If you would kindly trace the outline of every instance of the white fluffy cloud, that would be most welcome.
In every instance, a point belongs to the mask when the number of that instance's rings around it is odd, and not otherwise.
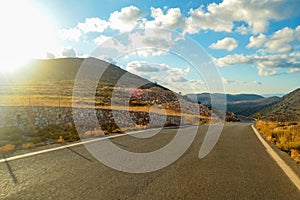
[[[79,41],[81,35],[91,32],[102,32],[109,28],[115,30],[122,32],[130,31],[136,28],[155,28],[178,29],[182,29],[184,33],[195,34],[202,30],[211,30],[217,32],[231,32],[234,30],[241,34],[247,34],[252,33],[256,34],[264,32],[268,28],[269,20],[281,20],[290,17],[297,7],[299,7],[299,0],[252,0],[250,4],[248,0],[224,0],[219,3],[211,3],[207,5],[202,5],[195,9],[191,9],[185,16],[179,8],[155,8],[151,7],[151,15],[152,19],[144,18],[146,13],[134,6],[123,7],[121,10],[117,10],[111,13],[108,21],[97,18],[86,18],[84,22],[79,22],[76,27],[59,30],[59,37],[65,40]],[[249,43],[248,48],[263,46],[270,52],[286,52],[291,50],[291,42],[287,40],[291,34],[300,40],[300,26],[293,30],[284,29],[277,32],[267,42],[262,34],[256,37],[252,36]],[[243,24],[238,26],[236,22],[240,22]]]
[[[264,61],[262,62],[258,62],[257,64],[258,74],[261,76],[272,76],[277,75],[277,71],[276,70],[272,68],[267,68],[273,63],[270,61]]]
[[[160,49],[169,49],[171,45],[172,47],[173,42],[172,33],[169,31],[161,29],[146,29],[146,30],[129,34],[129,40],[131,45],[135,47],[142,47],[146,46],[153,47]]]
[[[189,67],[185,69],[179,68],[173,68],[166,64],[149,64],[148,62],[144,61],[134,61],[129,63],[126,66],[126,70],[142,76],[149,76],[149,73],[151,73],[151,77],[149,78],[154,78],[155,80],[154,81],[162,79],[168,80],[169,78],[171,85],[172,81],[179,82],[186,82],[185,77],[190,71]]]
[[[67,47],[63,49],[62,54],[63,57],[76,57],[77,54],[75,49],[71,47]]]
[[[232,32],[233,29],[242,34],[247,34],[251,32],[257,34],[265,31],[268,27],[270,20],[280,20],[288,18],[296,9],[296,7],[300,5],[298,0],[263,0],[265,1],[257,0],[252,0],[251,3],[247,0],[224,0],[219,3],[211,3],[206,6],[202,5],[195,9],[190,9],[188,15],[184,16],[179,8],[170,8],[165,12],[159,8],[151,8],[151,15],[155,20],[151,20],[143,19],[145,28],[151,28],[158,27],[176,29],[183,29],[185,33],[194,34],[202,30],[211,30],[217,32]],[[243,26],[236,27],[235,22],[243,22]]]
[[[265,44],[267,41],[267,37],[263,34],[259,34],[259,35],[255,37],[256,36],[251,36],[249,40],[250,42],[247,46],[247,48],[251,48],[254,47],[258,48]]]
[[[266,49],[267,47],[268,52],[281,52],[279,53],[291,52],[293,49],[292,44],[294,40],[294,30],[286,27],[274,33],[270,40],[268,40],[265,44]]]
[[[147,57],[150,55],[154,56],[158,56],[162,55],[167,54],[174,43],[175,42],[171,32],[163,29],[146,29],[143,31],[137,32],[129,34],[129,44],[133,47],[139,50],[132,53],[138,53],[140,56]],[[144,48],[147,47],[147,49]]]
[[[152,21],[146,21],[146,27],[182,28],[187,33],[193,34],[197,33],[201,30],[210,30],[218,32],[231,32],[235,26],[235,22],[243,22],[246,24],[235,28],[236,31],[242,34],[246,34],[250,32],[257,34],[258,33],[263,32],[268,28],[269,20],[281,20],[290,16],[295,11],[295,6],[300,4],[295,0],[282,0],[278,1],[270,0],[252,0],[250,4],[248,0],[224,0],[219,3],[211,3],[206,6],[202,5],[195,9],[190,9],[188,16],[183,16],[179,8],[171,8],[165,13],[159,8],[151,8],[151,16],[155,19]]]
[[[170,50],[176,41],[183,40],[186,38],[182,35],[175,35],[171,32],[167,30],[163,29],[140,29],[133,32],[123,34],[119,36],[113,37],[109,37],[104,35],[100,35],[93,40],[96,44],[101,46],[101,49],[97,49],[98,54],[112,55],[110,57],[127,54],[130,55],[142,57],[155,56],[159,56],[168,54]]]
[[[262,85],[262,82],[256,81],[247,81],[231,80],[225,79],[224,77],[220,77],[222,78],[222,82],[225,84],[235,84],[242,85],[240,84],[245,85],[251,84],[258,85]]]
[[[252,47],[258,48],[263,47],[264,49],[262,50],[272,53],[284,53],[291,52],[295,49],[294,48],[293,46],[295,41],[300,41],[300,26],[299,26],[294,29],[293,29],[286,27],[277,31],[273,34],[269,36],[263,35],[265,34],[260,34],[256,37],[252,36],[249,38],[250,42],[247,46],[247,48],[254,48]]]
[[[130,7],[125,7],[120,10],[122,11],[115,11],[112,13],[111,14],[109,20],[110,24],[110,28],[124,32],[133,30],[138,24],[138,20],[139,20],[143,17],[144,13],[138,8],[134,6],[128,6]]]
[[[212,49],[225,49],[229,51],[231,51],[238,47],[238,42],[233,38],[227,37],[223,38],[225,39],[219,40],[215,43],[211,44],[210,47]]]
[[[105,42],[109,42],[109,40],[113,40],[111,39],[113,38],[108,36],[102,35],[99,36],[94,39],[94,42],[98,45],[100,45],[104,43]]]
[[[101,48],[104,53],[105,49],[109,50],[113,50],[123,54],[137,55],[141,57],[155,56],[159,56],[167,54],[174,43],[174,38],[172,32],[162,29],[147,29],[143,30],[139,30],[131,33],[126,33],[124,37],[109,37],[104,35],[100,35],[93,40],[97,45],[101,45]],[[176,42],[177,41],[185,38],[177,38]],[[110,55],[115,55],[114,53]]]
[[[154,20],[150,20],[143,18],[143,12],[136,7],[132,6],[126,7],[112,13],[110,17],[111,28],[122,31],[126,31],[131,30],[136,27],[157,28],[179,29],[183,29],[184,32],[192,34],[197,33],[201,30],[210,30],[218,32],[232,32],[233,29],[242,34],[246,34],[251,32],[257,34],[267,30],[270,20],[281,20],[290,17],[296,10],[299,5],[299,0],[252,0],[251,3],[247,0],[224,0],[219,3],[211,3],[206,6],[202,5],[195,9],[191,9],[185,17],[179,8],[163,8],[165,9],[151,7],[151,16]],[[244,24],[236,28],[236,22],[241,22]]]
[[[190,15],[187,19],[186,21],[185,32],[192,34],[197,33],[201,30],[212,30],[218,32],[224,31],[225,32],[231,32],[233,28],[233,24],[231,20],[227,20],[218,16],[213,13],[209,12],[205,12],[204,8],[202,6],[196,9],[191,9],[189,13]]]
[[[134,61],[127,64],[126,69],[128,71],[143,77],[151,81],[156,82],[164,86],[174,90],[176,91],[189,90],[190,87],[189,82],[186,78],[187,74],[190,72],[190,68],[183,69],[181,68],[173,68],[166,64],[150,64],[144,61]]]
[[[253,62],[252,58],[249,56],[248,56],[241,54],[236,54],[232,55],[229,55],[221,58],[215,59],[214,60],[217,65],[217,66],[221,67],[234,65],[241,64],[252,64]]]
[[[236,32],[237,32],[243,35],[249,34],[251,31],[249,28],[250,27],[246,27],[244,24],[236,28]]]
[[[182,14],[180,9],[178,8],[171,8],[167,11],[166,15],[160,8],[155,8],[151,7],[151,16],[155,19],[152,21],[145,21],[145,28],[165,28],[172,29],[183,28],[185,25],[185,18]]]
[[[297,26],[295,30],[295,34],[296,38],[300,41],[300,26]]]
[[[291,68],[289,71],[289,73],[299,73],[300,72],[300,68]]]
[[[101,47],[99,49],[99,47],[93,52],[92,56],[109,62],[113,62],[113,58],[115,58],[115,56],[122,55],[127,52],[128,52],[128,47],[123,44],[122,41],[118,41],[116,38],[103,35],[100,35],[94,39],[94,43],[99,46]]]
[[[59,30],[58,34],[58,38],[59,37],[64,40],[69,40],[78,42],[80,37],[82,34],[82,32],[76,27],[74,28],[72,28]]]
[[[299,5],[299,0],[276,0],[278,1],[270,0],[253,0],[250,2],[247,0],[223,0],[220,4],[212,3],[207,6],[207,12],[204,8],[204,6],[200,6],[199,8],[190,10],[190,17],[187,18],[187,23],[186,32],[191,33],[195,33],[202,29],[203,30],[207,30],[231,32],[234,26],[234,21],[243,22],[247,23],[249,30],[256,34],[264,31],[268,28],[269,20],[281,20],[291,16]]]
[[[134,61],[132,62],[127,64],[126,68],[128,71],[142,73],[147,73],[158,72],[160,71],[159,67],[155,66],[152,66],[147,63],[148,62],[142,62]]]
[[[278,74],[276,70],[282,69],[286,70],[290,69],[288,73],[293,73],[298,71],[297,68],[300,68],[300,54],[295,52],[290,54],[267,55],[248,55],[239,54],[229,55],[222,58],[216,59],[215,60],[216,64],[220,67],[236,65],[241,64],[251,64],[256,66],[258,70],[258,74],[262,76],[270,76]]]
[[[81,36],[84,34],[91,32],[96,32],[100,33],[107,29],[109,25],[109,22],[106,21],[99,18],[86,18],[84,23],[80,22],[77,23],[77,26],[72,28],[59,30],[58,33],[58,37],[64,40],[67,40],[74,41],[78,42]]]
[[[99,18],[86,18],[84,23],[79,22],[77,25],[77,28],[85,33],[92,32],[97,32],[101,33],[102,32],[106,29],[108,28],[109,24],[108,22]]]

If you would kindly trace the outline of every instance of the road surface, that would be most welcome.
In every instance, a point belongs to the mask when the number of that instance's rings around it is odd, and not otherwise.
[[[207,127],[206,125],[200,125],[196,138],[185,154],[172,164],[160,170],[143,174],[132,174],[114,170],[104,165],[97,160],[81,145],[16,160],[0,163],[0,199],[122,199],[244,199],[300,199],[300,193],[284,173],[266,152],[264,148],[251,129],[250,123],[232,123],[225,126],[218,142],[209,155],[202,159],[197,158]],[[176,129],[166,129],[150,139],[136,139],[130,136],[117,137],[111,140],[122,148],[135,152],[149,152],[162,147],[169,142],[176,133]],[[186,127],[184,131],[188,134],[197,127]],[[100,140],[97,145],[101,144]]]

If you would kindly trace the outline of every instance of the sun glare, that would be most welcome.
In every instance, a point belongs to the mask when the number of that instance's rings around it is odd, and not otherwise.
[[[49,50],[56,48],[57,44],[55,38],[54,24],[51,18],[44,12],[42,8],[37,6],[31,1],[13,1],[8,0],[0,2],[0,22],[1,26],[0,49],[0,72],[13,72],[26,62],[33,58],[42,58]]]

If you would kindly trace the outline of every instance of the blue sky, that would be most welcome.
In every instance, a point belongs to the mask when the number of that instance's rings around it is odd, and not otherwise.
[[[299,87],[300,63],[300,15],[297,10],[300,6],[300,0],[252,0],[225,0],[176,1],[112,0],[88,0],[84,1],[74,0],[53,0],[45,1],[31,0],[29,1],[1,1],[0,18],[3,29],[0,51],[2,71],[10,71],[5,68],[8,61],[16,66],[29,58],[87,57],[100,45],[107,43],[112,49],[113,38],[117,35],[124,34],[137,28],[146,28],[165,29],[177,31],[184,36],[184,41],[193,41],[200,45],[211,57],[219,71],[226,93],[246,93],[269,94],[287,93]],[[192,65],[168,52],[162,53],[141,51],[134,55],[129,53],[114,61],[119,65],[129,71],[146,77],[152,80],[184,93],[195,92],[205,92],[207,88],[207,81],[200,75],[196,76]],[[160,45],[167,43],[164,47],[167,51],[172,49],[170,39],[167,34],[152,34],[154,41]],[[114,54],[112,50],[110,54],[98,58],[110,60]],[[192,54],[198,49],[189,49],[187,42],[184,47]],[[123,48],[124,44],[120,41],[118,48]],[[10,62],[15,59],[15,63]]]

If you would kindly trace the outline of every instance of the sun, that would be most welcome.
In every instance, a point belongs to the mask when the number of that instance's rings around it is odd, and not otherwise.
[[[57,46],[55,35],[54,23],[50,16],[46,14],[40,6],[35,5],[33,1],[21,1],[7,0],[0,2],[0,24],[1,28],[0,41],[0,72],[13,72],[26,62],[33,58],[41,58],[49,51]]]

